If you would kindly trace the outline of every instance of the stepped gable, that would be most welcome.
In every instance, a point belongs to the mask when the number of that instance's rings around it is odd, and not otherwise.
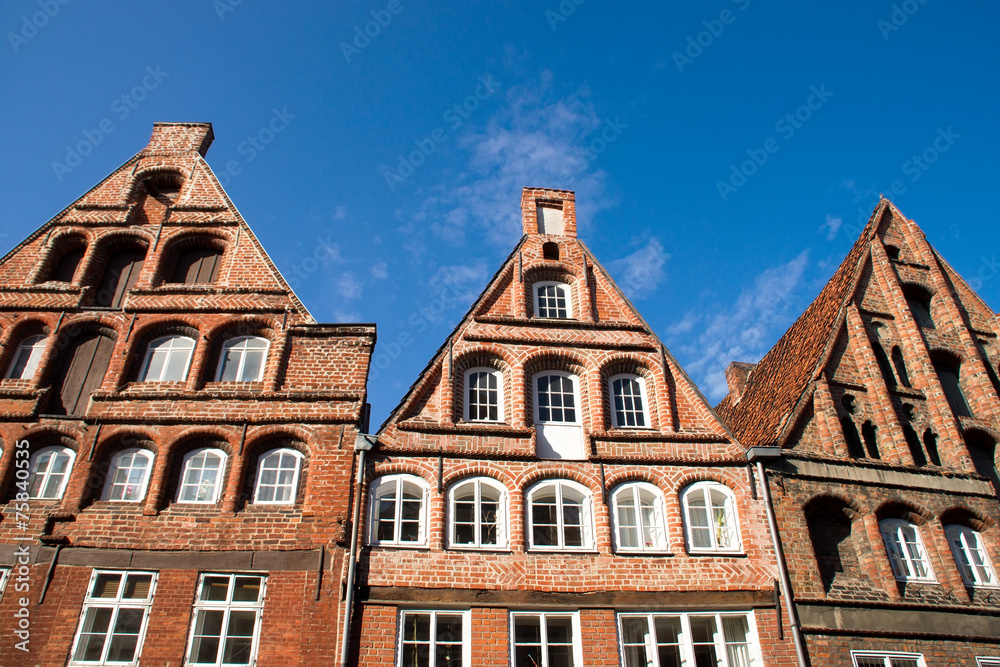
[[[522,195],[522,217],[526,233],[381,427],[378,445],[384,450],[476,452],[527,457],[534,452],[532,423],[524,402],[530,401],[530,376],[536,364],[548,362],[574,367],[583,380],[581,389],[596,400],[613,366],[632,363],[646,368],[654,380],[659,416],[653,429],[630,436],[644,444],[634,446],[634,455],[642,452],[688,460],[702,456],[742,457],[742,449],[730,443],[731,435],[699,391],[593,254],[576,236],[575,199],[570,191],[525,188]],[[486,365],[516,372],[508,375],[504,394],[511,397],[504,423],[491,425],[464,422],[461,413],[463,373],[471,367]],[[565,319],[535,318],[532,286],[540,281],[561,281],[571,285],[571,316]],[[609,415],[583,425],[592,439],[612,438]],[[538,211],[543,208],[563,213],[555,229],[539,228]],[[422,434],[453,434],[453,438],[435,438],[433,446]],[[625,448],[618,444],[608,448],[624,455]]]
[[[160,255],[175,252],[195,236],[216,238],[227,246],[226,259],[215,284],[188,289],[164,284],[169,276],[156,276],[153,282],[139,283],[126,305],[131,310],[153,310],[161,307],[154,295],[191,293],[199,308],[213,307],[209,295],[221,295],[214,307],[228,309],[258,309],[289,312],[294,323],[316,323],[310,314],[288,285],[203,158],[214,137],[210,123],[155,123],[148,145],[102,181],[39,228],[0,259],[0,281],[6,288],[47,294],[45,307],[71,307],[75,298],[58,293],[74,291],[49,284],[39,272],[37,258],[69,244],[89,248],[119,236],[148,246],[146,262],[159,261]],[[0,309],[10,300],[0,293]],[[93,264],[87,256],[80,265]],[[184,301],[173,301],[183,309]]]

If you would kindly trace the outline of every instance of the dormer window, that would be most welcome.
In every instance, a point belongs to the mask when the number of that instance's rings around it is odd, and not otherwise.
[[[537,318],[568,319],[572,317],[572,306],[569,285],[565,283],[549,281],[534,284],[534,313]]]

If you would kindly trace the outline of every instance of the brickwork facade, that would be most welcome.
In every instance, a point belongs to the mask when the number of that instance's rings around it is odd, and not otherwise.
[[[350,513],[351,472],[375,333],[373,325],[318,325],[291,291],[221,187],[203,157],[213,137],[208,124],[157,124],[147,147],[0,260],[0,426],[3,505],[0,509],[0,565],[11,569],[0,607],[0,665],[133,664],[129,642],[138,634],[142,665],[182,665],[200,645],[199,663],[220,660],[326,665],[336,656]],[[213,575],[232,578],[230,597],[250,610],[197,611]],[[125,582],[120,600],[147,608],[137,622],[106,604],[109,580]],[[233,625],[212,628],[213,614],[226,612]],[[136,576],[142,593],[128,593],[128,575]],[[119,614],[108,627],[102,612]]]

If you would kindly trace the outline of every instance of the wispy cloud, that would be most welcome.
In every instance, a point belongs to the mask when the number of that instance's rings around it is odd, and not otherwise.
[[[371,274],[375,279],[380,280],[385,280],[388,276],[387,263],[383,261],[373,264],[370,270]]]
[[[439,267],[430,277],[429,282],[433,295],[446,291],[465,306],[470,305],[485,287],[490,274],[486,262],[480,259],[468,264],[448,265]]]
[[[732,361],[756,362],[765,354],[801,310],[802,288],[806,285],[805,272],[809,264],[808,251],[804,251],[787,263],[767,269],[755,277],[751,286],[743,289],[732,304],[703,305],[686,313],[682,319],[667,330],[667,344],[712,402],[720,401],[728,391],[724,373],[726,366]],[[675,348],[673,341],[680,343]]]
[[[609,270],[615,277],[618,284],[630,299],[639,300],[647,298],[655,293],[664,276],[664,266],[670,255],[664,252],[663,247],[657,237],[652,237],[640,248],[626,257],[610,262],[608,266]]]
[[[346,219],[348,212],[348,207],[341,205],[337,205],[331,214],[331,218],[336,221],[340,221]]]
[[[360,298],[362,294],[363,285],[357,274],[352,271],[346,271],[339,276],[335,283],[335,287],[339,295],[345,300],[355,300]]]
[[[843,221],[841,217],[831,214],[827,214],[825,222],[818,228],[821,232],[825,230],[826,232],[826,240],[831,241],[835,239]]]

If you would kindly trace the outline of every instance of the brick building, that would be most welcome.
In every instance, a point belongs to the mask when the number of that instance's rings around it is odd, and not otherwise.
[[[920,229],[886,200],[881,201],[856,244],[818,297],[758,365],[732,364],[727,373],[731,392],[717,408],[740,442],[748,448],[781,448],[767,471],[799,620],[813,667],[933,667],[941,665],[1000,666],[1000,537],[996,443],[1000,435],[1000,319],[928,243]]]
[[[337,651],[354,445],[366,397],[365,388],[375,326],[317,324],[277,271],[203,159],[213,137],[211,125],[157,123],[146,147],[0,260],[0,477],[5,501],[0,510],[0,574],[8,579],[0,607],[0,665],[133,664],[140,654],[142,665],[219,664],[330,664]]]
[[[778,614],[773,550],[761,499],[744,451],[576,233],[575,198],[569,191],[524,189],[521,201],[524,237],[382,427],[367,466],[357,608],[353,628],[353,661],[367,665],[502,665],[559,667],[584,664],[673,667],[683,664],[737,667],[796,664],[787,615]]]

